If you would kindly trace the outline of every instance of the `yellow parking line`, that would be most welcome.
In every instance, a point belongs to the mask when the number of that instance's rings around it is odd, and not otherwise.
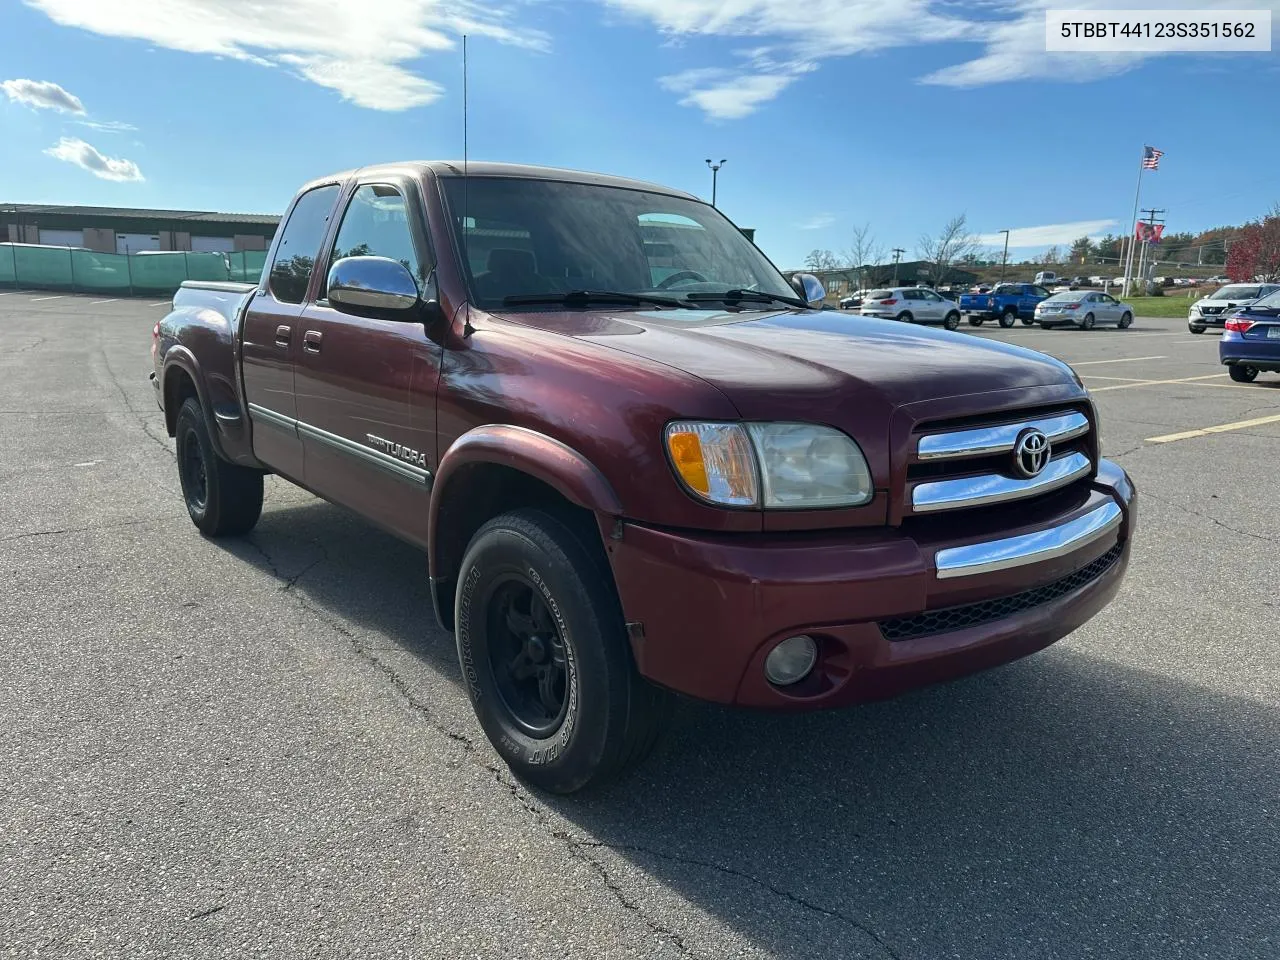
[[[1123,362],[1131,362],[1166,359],[1168,357],[1162,356],[1146,356],[1148,357],[1124,358],[1100,360],[1079,362],[1070,365],[1074,367],[1088,365],[1107,364]]]
[[[1093,393],[1121,389],[1153,385],[1189,383],[1195,381],[1219,378],[1229,376],[1223,373],[1196,377],[1161,380],[1145,380],[1136,382],[1117,384],[1110,386],[1102,387],[1089,391]]]
[[[1280,415],[1273,415],[1199,429],[1155,437],[1147,438],[1147,442],[1164,443],[1205,436],[1217,433],[1228,432],[1271,423],[1280,422]]]

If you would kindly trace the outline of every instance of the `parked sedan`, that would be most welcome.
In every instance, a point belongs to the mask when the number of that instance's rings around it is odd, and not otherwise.
[[[1046,328],[1053,326],[1072,325],[1084,330],[1091,330],[1097,325],[1112,323],[1123,329],[1128,328],[1134,320],[1132,307],[1103,292],[1065,291],[1055,294],[1038,304],[1035,311],[1035,322]]]
[[[895,319],[900,321],[927,324],[941,323],[949,330],[957,329],[962,315],[956,303],[941,296],[932,290],[921,287],[896,287],[872,290],[859,308],[861,315]]]
[[[1243,383],[1253,382],[1260,371],[1280,372],[1280,291],[1232,312],[1226,319],[1224,333],[1219,342],[1220,362],[1227,366],[1232,380]]]

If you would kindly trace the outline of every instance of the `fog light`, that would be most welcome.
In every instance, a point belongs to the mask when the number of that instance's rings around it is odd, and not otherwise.
[[[811,637],[804,635],[798,635],[787,639],[779,643],[771,650],[766,659],[764,669],[767,679],[776,686],[785,686],[794,684],[805,678],[813,669],[817,660],[817,645]]]

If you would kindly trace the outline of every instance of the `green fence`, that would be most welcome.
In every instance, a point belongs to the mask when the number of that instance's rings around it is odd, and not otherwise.
[[[227,253],[164,252],[122,255],[96,252],[77,248],[0,243],[0,287],[59,290],[120,295],[145,294],[172,294],[184,280],[205,280],[258,282],[267,256],[264,250]]]

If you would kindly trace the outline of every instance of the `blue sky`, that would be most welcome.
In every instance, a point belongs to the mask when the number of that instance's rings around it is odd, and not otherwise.
[[[1081,234],[1126,230],[1142,142],[1166,151],[1159,171],[1144,178],[1143,205],[1167,208],[1168,231],[1194,230],[1258,217],[1280,199],[1280,125],[1274,121],[1278,54],[1073,55],[1044,53],[1043,0],[630,0],[278,0],[265,6],[240,0],[4,0],[0,19],[0,201],[69,203],[278,213],[301,181],[332,170],[391,159],[462,156],[460,34],[470,34],[471,157],[592,169],[651,180],[710,196],[706,157],[723,158],[718,204],[736,223],[757,228],[757,243],[783,267],[797,266],[811,248],[845,249],[852,228],[865,222],[882,245],[915,252],[919,237],[961,211],[979,235],[1014,227],[1013,254],[1028,255]],[[1201,0],[1196,7],[1239,6],[1242,0]],[[1110,6],[1100,0],[1073,0],[1071,7]]]

